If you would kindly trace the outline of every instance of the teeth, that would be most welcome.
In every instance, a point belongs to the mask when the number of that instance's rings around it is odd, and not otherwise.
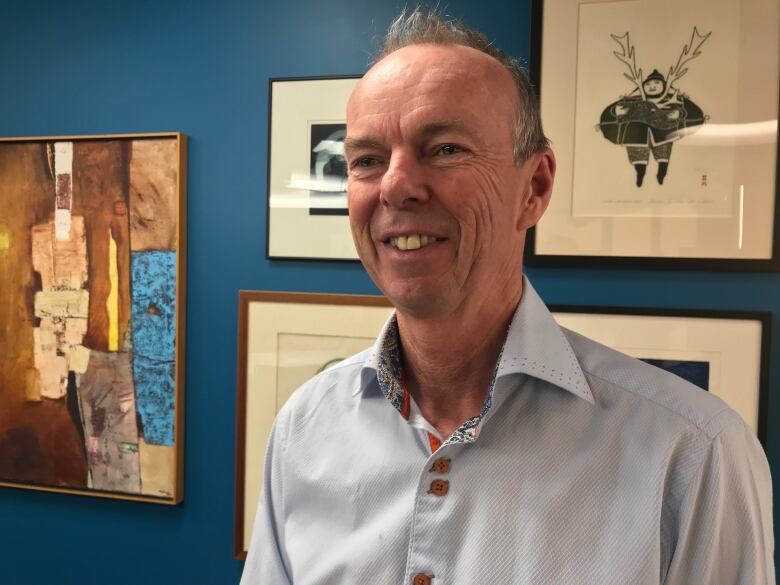
[[[409,250],[415,250],[435,242],[436,237],[419,234],[412,234],[407,236],[402,236],[392,237],[390,240],[391,245],[402,251]]]

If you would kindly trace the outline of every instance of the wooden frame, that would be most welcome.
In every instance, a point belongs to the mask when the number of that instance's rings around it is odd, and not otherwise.
[[[262,461],[272,422],[288,393],[315,373],[317,368],[311,368],[312,363],[319,365],[321,360],[326,366],[334,358],[349,357],[335,352],[336,348],[351,354],[371,345],[392,310],[388,300],[379,296],[251,291],[239,291],[239,308],[237,383],[235,516],[234,521],[234,554],[237,559],[245,559],[262,480]],[[282,342],[285,336],[289,338],[299,336],[298,350],[305,359],[296,361],[296,350],[285,350],[296,345]],[[317,350],[317,337],[326,340]],[[282,376],[286,370],[291,375]]]
[[[619,307],[550,305],[550,309],[559,324],[627,354],[646,360],[661,360],[681,363],[673,364],[670,370],[680,375],[673,367],[704,363],[709,382],[707,389],[721,398],[740,414],[757,435],[762,444],[766,448],[769,381],[769,362],[771,338],[771,313],[709,310],[662,309]]]
[[[558,160],[556,184],[548,212],[526,238],[526,264],[550,266],[757,271],[780,271],[780,210],[775,203],[780,189],[777,142],[778,88],[778,5],[752,0],[720,0],[715,4],[698,0],[681,7],[666,0],[604,3],[593,0],[532,0],[531,77],[540,94],[542,116]],[[623,133],[607,139],[606,105],[620,96],[627,103],[642,84],[628,81],[621,75],[627,67],[645,81],[653,69],[662,77],[679,56],[684,65],[664,86],[676,91],[659,113],[676,108],[692,123],[667,140],[668,152],[648,148],[644,155],[619,146],[628,144],[630,114],[620,111]],[[705,120],[703,124],[694,120],[692,100],[699,100]],[[652,19],[675,13],[659,28]],[[680,56],[682,47],[696,48]]]
[[[0,387],[23,361],[27,381],[13,388],[18,395],[24,386],[24,398],[14,406],[17,417],[0,422],[0,486],[173,505],[183,500],[185,308],[186,304],[187,138],[181,132],[0,138],[0,179],[5,177],[5,202],[0,191],[0,208],[16,200],[28,202],[25,181],[46,186],[27,214],[31,218],[13,223],[19,212],[0,220],[0,254],[24,265],[31,239],[37,251],[42,241],[66,242],[67,251],[52,242],[51,263],[41,268],[41,255],[30,251],[32,266],[22,266],[27,284],[15,280],[3,296],[30,309],[16,312],[23,322],[37,330],[31,351],[21,342],[0,361]],[[36,433],[34,409],[41,415],[67,409],[70,417],[57,413],[58,441],[71,445],[68,451],[46,451],[47,439],[41,434],[41,462],[60,455],[77,462],[80,449],[86,476],[82,480],[78,471],[44,480],[36,462],[23,470],[28,477],[8,477],[8,448],[15,447],[30,455],[28,438]],[[52,310],[42,303],[53,290],[78,296],[83,302],[75,315],[67,301],[55,301]],[[41,382],[56,375],[39,364],[64,359],[67,373],[59,390],[56,383]],[[56,352],[42,341],[47,326],[57,321]],[[11,321],[3,336],[31,336]],[[0,394],[14,395],[10,387]],[[32,351],[44,356],[30,359]]]
[[[348,221],[346,205],[346,162],[343,156],[343,138],[346,121],[346,104],[353,87],[361,76],[269,78],[268,161],[266,257],[270,259],[342,260],[357,261]]]

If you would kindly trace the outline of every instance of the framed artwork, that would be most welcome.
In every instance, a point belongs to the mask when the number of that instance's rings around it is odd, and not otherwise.
[[[611,307],[550,306],[555,318],[560,325],[622,352],[667,370],[718,396],[739,414],[757,435],[762,444],[766,447],[766,434],[771,314],[762,312],[698,311]]]
[[[186,260],[186,136],[175,133],[0,139],[0,454],[0,485],[4,486],[170,504],[182,501],[185,270]]]
[[[778,116],[780,4],[774,0],[632,0],[534,0],[531,71],[540,95],[542,118],[558,162],[553,198],[545,215],[528,236],[526,262],[531,265],[780,271],[780,238],[776,235],[778,178]]]
[[[239,297],[239,321],[237,391],[237,445],[234,553],[236,558],[245,558],[250,541],[263,478],[263,459],[271,427],[277,412],[296,388],[319,372],[340,361],[371,346],[392,312],[392,307],[384,297],[374,296],[241,291]]]
[[[347,201],[347,168],[343,145],[346,128],[346,104],[359,76],[269,79],[269,129],[267,257],[271,259],[305,259],[358,260],[348,222]]]

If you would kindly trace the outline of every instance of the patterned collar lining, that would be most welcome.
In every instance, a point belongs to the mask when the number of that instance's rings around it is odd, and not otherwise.
[[[378,354],[377,379],[383,394],[404,418],[408,418],[410,396],[403,383],[403,371],[401,351],[397,321],[395,313],[388,322],[381,337],[381,348]],[[480,414],[465,421],[445,442],[444,445],[456,443],[470,443],[476,440],[480,423],[492,406],[493,394],[501,357],[500,355]]]

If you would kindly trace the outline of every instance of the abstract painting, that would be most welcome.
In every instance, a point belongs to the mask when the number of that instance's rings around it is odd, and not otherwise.
[[[5,139],[0,141],[0,420],[0,485],[169,503],[181,501],[183,329],[184,207],[186,141],[180,134]]]

